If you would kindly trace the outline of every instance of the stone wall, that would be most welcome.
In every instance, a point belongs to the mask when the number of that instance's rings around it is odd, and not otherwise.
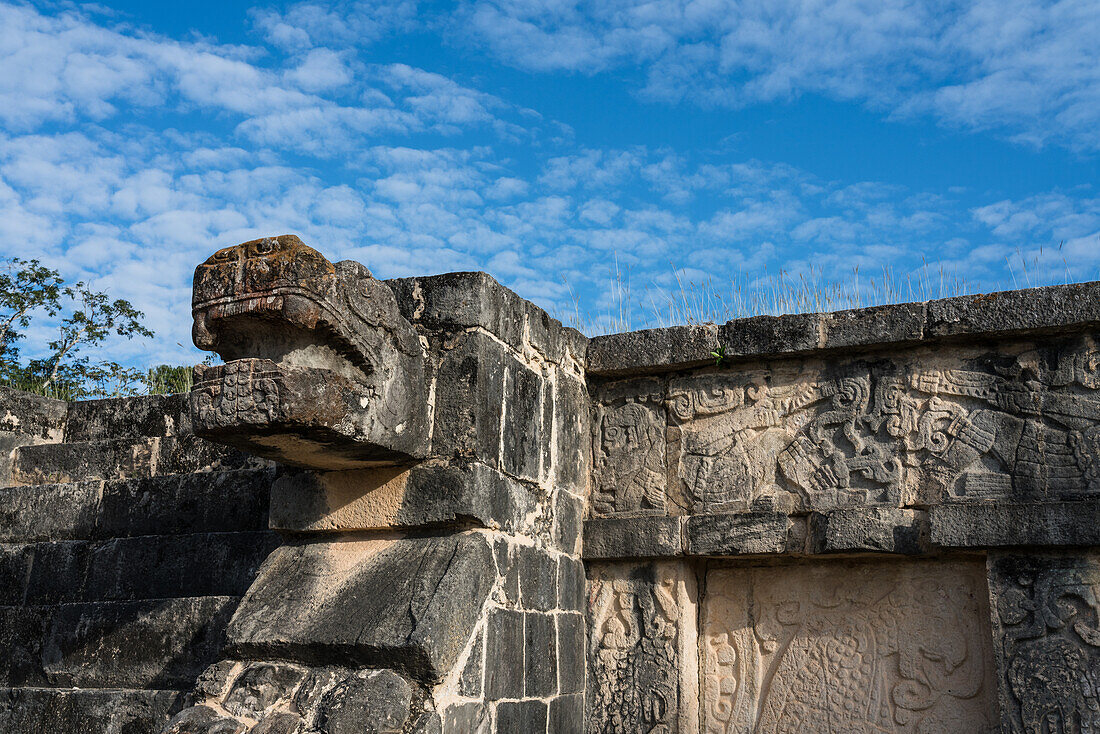
[[[191,395],[69,404],[7,392],[0,394],[0,661],[0,731],[207,734],[706,732],[1087,732],[1100,728],[1100,346],[1100,284],[1087,284],[837,313],[757,318],[585,339],[479,272],[379,282],[358,263],[332,263],[291,235],[219,250],[195,272],[195,343],[221,355],[226,364],[198,369]]]
[[[1088,284],[829,314],[748,319],[721,326],[683,327],[594,338],[587,353],[588,386],[593,399],[593,480],[583,542],[589,580],[588,731],[735,732],[1086,732],[1100,725],[1098,605],[1094,553],[1100,481],[1100,286]],[[727,356],[720,365],[706,358],[721,345]]]

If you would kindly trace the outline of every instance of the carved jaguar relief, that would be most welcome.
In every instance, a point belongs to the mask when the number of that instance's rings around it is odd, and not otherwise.
[[[704,717],[706,733],[822,734],[937,732],[991,733],[997,730],[996,697],[981,565],[970,563],[918,564],[831,564],[827,566],[718,570],[709,572],[703,613]]]

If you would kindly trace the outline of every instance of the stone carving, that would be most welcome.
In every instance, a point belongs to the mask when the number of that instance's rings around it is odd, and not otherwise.
[[[665,426],[659,398],[647,401],[644,395],[637,400],[627,400],[603,409],[598,416],[597,435],[594,449],[597,481],[592,500],[596,513],[625,512],[653,512],[662,514],[666,513],[666,499]]]
[[[884,734],[951,732],[984,734],[996,731],[995,694],[982,569],[978,563],[843,564],[710,571],[703,613],[704,724],[707,734],[755,732],[773,734],[874,732]]]
[[[685,641],[679,618],[688,604],[683,593],[683,582],[671,565],[652,564],[638,567],[611,567],[595,571],[589,587],[589,676],[586,703],[588,708],[587,729],[590,734],[670,734],[677,731],[681,703],[680,669],[686,663],[681,652]]]
[[[349,261],[333,264],[291,234],[248,242],[219,251],[196,269],[193,294],[194,340],[198,347],[219,353],[228,364],[196,367],[191,403],[195,433],[285,463],[314,468],[337,469],[408,463],[426,455],[428,426],[422,350],[415,329],[401,316],[391,289],[373,278],[363,265]]]
[[[901,360],[851,361],[826,368],[816,362],[790,362],[766,371],[708,372],[671,380],[665,405],[673,439],[668,449],[682,487],[668,486],[668,498],[681,496],[691,512],[752,509],[821,510],[864,504],[893,505],[1007,497],[1027,501],[1066,499],[1100,491],[1100,350],[1092,337],[1032,349],[1020,346],[999,352],[944,355],[920,352]],[[668,503],[657,495],[664,452],[650,440],[663,418],[649,407],[627,403],[604,409],[596,474],[598,514],[662,508]]]
[[[1100,730],[1100,557],[1094,556],[999,556],[990,560],[990,588],[995,612],[993,618],[1001,685],[1003,731],[1007,734],[1081,734]]]

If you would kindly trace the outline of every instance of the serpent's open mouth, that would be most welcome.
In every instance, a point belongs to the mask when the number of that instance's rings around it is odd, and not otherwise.
[[[195,271],[193,339],[198,347],[217,352],[227,364],[196,367],[191,401],[196,433],[288,463],[331,470],[407,462],[420,453],[426,432],[421,410],[404,398],[423,380],[423,368],[414,330],[398,313],[392,292],[359,264],[344,262],[334,265],[291,234],[247,243],[219,251]]]

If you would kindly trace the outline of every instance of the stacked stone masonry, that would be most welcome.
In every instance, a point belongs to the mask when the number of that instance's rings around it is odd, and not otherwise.
[[[0,400],[0,732],[117,734],[568,733],[1083,733],[1100,728],[1100,283],[833,313],[771,317],[586,338],[477,272],[379,282],[359,263],[334,263],[290,234],[221,249],[196,270],[193,314],[196,345],[220,354],[225,364],[198,368],[190,395],[63,403],[6,390]]]

